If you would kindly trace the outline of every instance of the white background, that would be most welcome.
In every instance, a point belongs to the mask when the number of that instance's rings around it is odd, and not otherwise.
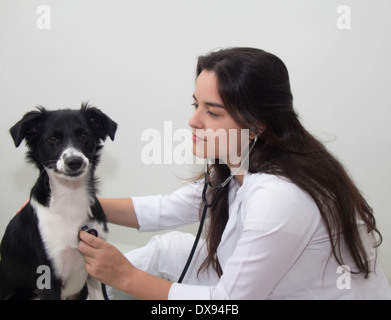
[[[391,109],[391,0],[294,0],[235,0],[56,0],[0,0],[0,144],[1,148],[0,185],[1,214],[0,219],[0,235],[4,232],[6,225],[26,198],[38,174],[37,170],[24,161],[25,147],[16,148],[7,130],[27,112],[40,104],[50,109],[65,108],[78,108],[83,100],[100,108],[120,125],[114,142],[107,141],[97,174],[101,180],[99,197],[125,197],[172,192],[199,170],[200,166],[169,164],[145,165],[140,154],[147,143],[140,140],[142,133],[149,129],[157,129],[163,135],[164,121],[171,121],[174,131],[188,127],[188,120],[192,113],[191,107],[197,57],[210,51],[231,46],[249,46],[263,49],[279,56],[287,65],[290,75],[295,107],[304,125],[328,147],[344,164],[374,210],[384,241],[379,251],[379,260],[391,280],[391,210],[389,202],[391,195],[391,135],[390,131]],[[109,240],[124,249],[144,245],[153,234],[144,234],[122,227],[110,226]],[[351,11],[351,29],[340,30],[336,25],[340,15],[336,9],[341,5],[348,5]],[[36,23],[43,16],[36,10],[42,5],[49,6],[51,21],[50,29],[39,29]],[[195,225],[181,230],[194,232]]]

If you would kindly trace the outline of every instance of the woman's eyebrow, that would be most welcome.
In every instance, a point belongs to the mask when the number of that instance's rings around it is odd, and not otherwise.
[[[212,102],[204,102],[205,105],[212,107],[225,108],[224,106],[218,103]],[[195,101],[199,101],[198,100],[193,93],[193,98]]]

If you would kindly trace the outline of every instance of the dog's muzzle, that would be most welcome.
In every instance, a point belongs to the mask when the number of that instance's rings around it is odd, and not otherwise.
[[[69,148],[64,151],[59,159],[56,164],[56,173],[65,175],[72,178],[80,176],[86,173],[89,164],[89,160],[84,154],[77,150],[73,148]]]
[[[83,165],[85,165],[84,159],[80,157],[76,156],[71,156],[73,157],[65,158],[64,162],[66,170],[72,172],[82,169]]]

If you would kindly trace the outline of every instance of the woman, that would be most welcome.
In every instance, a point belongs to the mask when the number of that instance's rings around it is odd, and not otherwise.
[[[247,171],[240,175],[235,175],[216,197],[216,205],[208,210],[209,222],[204,245],[200,244],[182,284],[177,282],[195,239],[192,235],[175,232],[153,238],[147,245],[124,256],[110,244],[81,231],[80,251],[85,255],[87,272],[113,288],[110,292],[112,297],[123,298],[128,294],[139,299],[372,299],[391,297],[388,283],[376,259],[376,248],[382,241],[371,209],[340,163],[301,125],[293,108],[288,72],[282,61],[277,57],[262,50],[250,48],[231,48],[199,57],[194,100],[195,111],[189,122],[193,132],[193,151],[196,156],[208,157],[208,143],[215,138],[205,132],[249,129],[250,150]],[[100,199],[109,222],[149,231],[173,228],[198,221],[203,206],[201,198],[203,184],[194,182],[167,196],[153,196],[128,199]],[[213,187],[226,180],[237,168],[230,157],[239,149],[240,142],[234,149],[230,140],[225,151],[217,146],[224,141],[219,140],[214,149],[214,162],[210,167],[210,183]],[[207,197],[211,201],[216,189],[209,188]]]

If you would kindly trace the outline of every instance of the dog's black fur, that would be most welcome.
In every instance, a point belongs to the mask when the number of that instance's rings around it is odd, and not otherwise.
[[[0,251],[1,256],[0,267],[0,299],[57,299],[72,298],[85,299],[87,294],[86,283],[81,284],[81,291],[65,297],[62,293],[66,279],[62,279],[55,271],[55,262],[49,255],[48,244],[42,234],[37,207],[47,209],[50,215],[52,197],[51,182],[47,171],[51,171],[53,175],[59,175],[65,181],[75,181],[83,168],[79,153],[89,160],[88,168],[84,169],[86,187],[89,197],[90,211],[85,213],[85,222],[99,224],[103,230],[107,231],[106,219],[96,195],[94,172],[99,159],[102,143],[108,136],[113,140],[118,125],[98,109],[83,103],[80,110],[74,110],[66,109],[54,111],[48,111],[42,107],[28,113],[9,130],[17,148],[24,139],[28,148],[27,159],[36,166],[39,171],[39,176],[30,193],[30,201],[10,222],[2,239]],[[40,275],[36,269],[42,265],[48,266],[51,270],[50,289],[38,289],[37,280]],[[65,166],[64,172],[59,172],[57,162],[61,157],[65,158],[63,151],[71,145],[78,152],[64,160]],[[75,243],[77,243],[78,229],[74,230]],[[64,226],[58,225],[59,230]],[[75,248],[69,250],[78,250]]]

